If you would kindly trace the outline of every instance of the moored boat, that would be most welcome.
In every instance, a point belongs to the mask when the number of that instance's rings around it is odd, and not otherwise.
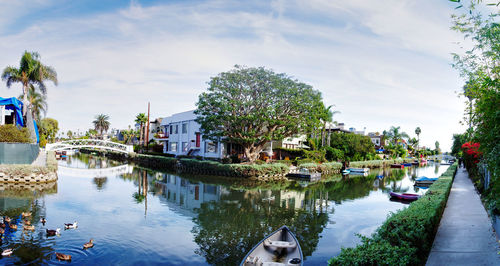
[[[286,175],[287,177],[296,179],[312,181],[316,181],[321,179],[321,173],[312,173],[307,169],[304,168],[299,170],[301,171],[291,172]]]
[[[396,168],[403,169],[404,167],[404,165],[400,164],[391,164],[390,167],[392,168]]]
[[[416,200],[420,198],[420,195],[416,194],[408,193],[402,193],[390,192],[390,196],[394,198],[395,198],[408,201],[412,201]]]
[[[410,167],[414,164],[410,163],[405,163],[401,164],[404,165],[406,167]]]
[[[430,178],[424,176],[420,177],[416,179],[415,180],[415,184],[431,184],[435,182],[435,181],[439,179],[437,178]]]
[[[287,226],[283,226],[272,233],[257,244],[243,259],[240,266],[274,265],[278,266],[283,265],[302,265],[303,259],[303,255],[297,239]]]
[[[371,169],[367,168],[348,168],[347,170],[351,171],[349,172],[352,173],[365,173],[369,171]]]

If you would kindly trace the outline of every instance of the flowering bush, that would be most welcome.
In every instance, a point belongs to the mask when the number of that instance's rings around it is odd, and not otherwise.
[[[482,152],[478,149],[480,149],[480,143],[476,142],[466,142],[461,146],[464,156],[464,163],[468,171],[475,169],[477,164],[481,158],[482,156]]]

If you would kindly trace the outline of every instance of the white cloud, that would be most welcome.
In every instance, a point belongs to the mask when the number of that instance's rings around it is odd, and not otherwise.
[[[342,113],[335,118],[357,128],[378,132],[398,124],[410,134],[417,125],[422,128],[421,140],[424,144],[433,146],[435,140],[440,140],[442,148],[451,146],[451,134],[463,130],[458,124],[463,109],[462,102],[453,94],[462,84],[450,66],[450,54],[457,36],[449,30],[449,17],[454,7],[432,1],[324,1],[311,1],[283,1],[247,3],[220,1],[210,1],[195,5],[187,2],[143,7],[137,2],[132,2],[129,7],[111,12],[60,18],[47,18],[14,33],[0,33],[0,66],[16,65],[23,50],[35,50],[41,53],[43,62],[55,67],[59,76],[60,86],[49,88],[49,116],[57,118],[64,129],[90,128],[93,115],[103,112],[111,116],[112,127],[123,128],[130,124],[137,113],[146,111],[147,102],[151,100],[153,116],[165,116],[193,108],[199,93],[203,91],[209,78],[238,64],[269,67],[278,72],[285,72],[312,85],[323,92],[326,104],[334,104]],[[0,87],[0,96],[18,95],[21,89],[13,87],[8,91],[3,83]],[[22,15],[11,14],[10,19],[14,20]]]

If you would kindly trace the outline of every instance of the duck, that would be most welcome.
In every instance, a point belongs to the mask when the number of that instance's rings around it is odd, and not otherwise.
[[[85,249],[92,248],[94,246],[93,239],[89,239],[91,240],[89,242],[84,244],[83,247]]]
[[[10,256],[13,252],[13,250],[11,249],[6,249],[2,251],[1,255],[4,256]]]
[[[26,217],[30,217],[32,215],[31,212],[22,212],[22,216],[23,218]]]
[[[10,229],[15,230],[17,230],[18,226],[15,224],[9,224]]]
[[[60,235],[60,228],[58,228],[54,230],[48,229],[46,229],[46,234],[47,236],[51,236]]]
[[[6,227],[5,223],[0,223],[0,228],[5,228]]]
[[[65,223],[65,229],[72,229],[77,228],[77,223],[76,221],[73,223]]]
[[[71,255],[69,255],[61,253],[56,252],[55,255],[56,253],[56,258],[60,260],[69,261],[71,261]]]
[[[46,222],[46,220],[43,216],[40,220],[40,221],[44,226]]]
[[[31,225],[25,225],[24,228],[24,230],[34,231],[35,230],[35,226]]]
[[[4,222],[10,223],[11,222],[11,218],[7,216],[4,217]]]
[[[0,234],[4,234],[5,230],[2,228],[0,228]]]
[[[31,225],[31,222],[29,220],[25,220],[24,223],[26,225]]]

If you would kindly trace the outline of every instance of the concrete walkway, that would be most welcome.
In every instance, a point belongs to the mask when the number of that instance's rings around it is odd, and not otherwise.
[[[41,149],[39,153],[37,158],[33,161],[31,165],[40,166],[46,166],[46,151]]]
[[[465,168],[459,168],[451,189],[450,195],[442,218],[430,253],[426,265],[500,265],[499,244],[486,211],[481,202],[480,198],[466,172]]]

